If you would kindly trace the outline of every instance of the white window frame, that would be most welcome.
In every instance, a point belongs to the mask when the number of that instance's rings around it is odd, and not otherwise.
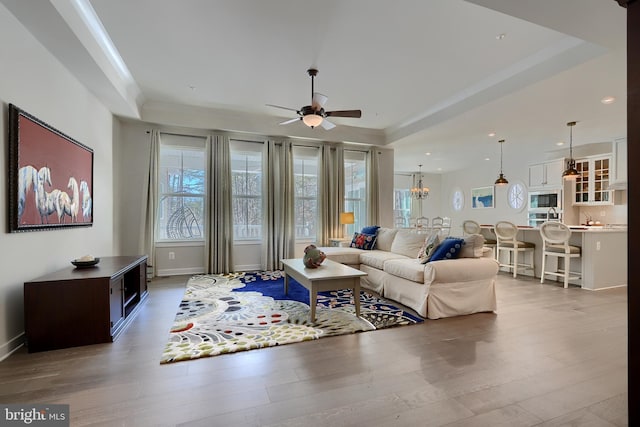
[[[314,221],[315,221],[316,232],[311,233],[307,236],[300,236],[298,231],[304,228],[306,224],[295,224],[295,238],[296,242],[312,242],[316,240],[318,220],[318,213],[317,209],[319,204],[319,195],[318,190],[319,182],[320,160],[320,151],[319,147],[300,146],[294,146],[293,149],[294,173],[294,206],[298,206],[298,201],[309,202],[315,202],[316,209]],[[315,166],[316,172],[316,191],[314,194],[304,195],[298,195],[303,192],[298,191],[298,181],[295,177],[296,162],[302,159],[304,162],[310,160],[314,160],[316,164]],[[303,162],[302,169],[302,176],[306,176]],[[298,216],[298,212],[294,212],[294,216],[297,220]]]
[[[245,161],[248,161],[248,156],[253,156],[260,157],[260,180],[261,184],[257,194],[243,194],[239,195],[233,193],[234,189],[231,184],[232,198],[232,211],[237,204],[235,201],[237,199],[258,201],[254,205],[260,206],[260,217],[262,217],[263,205],[262,184],[264,177],[262,173],[264,161],[264,143],[258,142],[239,140],[230,140],[232,165],[234,156],[245,156]],[[234,219],[233,227],[234,243],[254,244],[262,241],[263,232],[262,228],[262,224],[256,226],[258,234],[254,236],[250,224],[236,224]],[[238,234],[238,227],[246,227],[246,235],[242,236]],[[245,165],[245,173],[249,173],[248,170]],[[233,219],[237,215],[233,211]]]
[[[369,183],[367,181],[368,172],[367,169],[367,152],[362,151],[350,150],[344,149],[344,204],[345,212],[354,212],[354,224],[347,225],[346,234],[350,235],[357,230],[361,230],[364,226],[373,224],[366,224],[367,220],[367,191]],[[353,169],[355,165],[361,163],[364,169],[364,187],[361,192],[362,196],[358,197],[349,196],[349,189],[354,187]]]
[[[163,246],[166,244],[176,244],[180,245],[191,244],[204,244],[206,233],[206,219],[208,214],[207,207],[208,194],[207,187],[208,175],[206,138],[202,137],[194,136],[161,133],[159,151],[159,170],[162,170],[162,153],[163,149],[178,150],[182,152],[191,151],[197,151],[202,153],[204,162],[203,169],[204,172],[203,193],[168,192],[164,187],[164,182],[161,178],[157,184],[158,210],[156,213],[156,219],[155,242],[158,246]],[[165,219],[164,212],[161,208],[161,202],[165,197],[182,198],[197,198],[202,199],[202,206],[203,206],[201,230],[200,237],[194,238],[160,238],[160,228],[161,222]]]

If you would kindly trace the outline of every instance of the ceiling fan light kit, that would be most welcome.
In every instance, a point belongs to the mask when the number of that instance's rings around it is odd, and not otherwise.
[[[299,117],[287,120],[280,123],[282,125],[290,124],[301,119],[305,125],[313,129],[318,126],[322,126],[326,130],[330,130],[336,126],[325,118],[330,117],[338,117],[361,118],[361,110],[324,111],[324,105],[329,97],[314,91],[314,79],[318,72],[317,69],[311,68],[306,71],[312,79],[311,91],[312,97],[311,105],[304,106],[298,110],[291,108],[270,104],[266,105],[296,112]]]

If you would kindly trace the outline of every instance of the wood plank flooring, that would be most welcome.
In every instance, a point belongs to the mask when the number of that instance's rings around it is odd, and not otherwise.
[[[130,326],[115,343],[30,354],[21,349],[0,364],[0,403],[70,403],[71,426],[492,426],[628,426],[627,379],[627,288],[621,288],[592,292],[551,283],[541,285],[535,279],[515,279],[500,272],[497,289],[498,313],[485,313],[438,320],[426,320],[423,324],[344,336],[160,366],[159,359],[185,286],[186,277],[160,278],[151,282],[149,299]]]

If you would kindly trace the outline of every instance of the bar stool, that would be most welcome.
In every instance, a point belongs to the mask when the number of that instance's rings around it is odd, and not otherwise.
[[[480,225],[478,222],[471,220],[465,220],[462,225],[463,229],[463,234],[467,235],[476,234],[482,234],[481,232],[482,230]],[[495,239],[485,238],[484,246],[491,248],[494,259],[496,256],[496,245],[497,243]]]
[[[529,242],[518,241],[516,238],[518,230],[515,224],[507,221],[499,221],[494,225],[494,230],[497,237],[496,256],[499,262],[500,258],[501,252],[507,252],[507,263],[500,263],[501,267],[506,267],[513,270],[513,277],[516,278],[519,269],[525,270],[530,270],[534,271],[535,245]],[[525,263],[526,252],[530,254],[531,260],[530,264]],[[521,264],[519,261],[519,254],[523,253],[523,259]]]
[[[543,223],[540,227],[540,232],[543,242],[542,269],[540,283],[544,283],[545,274],[564,278],[564,288],[568,288],[569,280],[574,280],[581,279],[581,274],[577,272],[570,272],[570,263],[572,258],[577,258],[581,257],[581,247],[569,245],[569,240],[571,236],[572,232],[566,225],[556,221],[549,221]],[[546,271],[546,256],[552,256],[557,258],[557,268],[553,271]],[[562,269],[560,269],[560,262],[561,258],[563,261]]]
[[[416,228],[416,232],[421,233],[427,233],[430,231],[429,224],[429,219],[425,217],[420,217],[416,219],[415,228]]]
[[[451,231],[451,227],[452,221],[450,217],[443,217],[442,220],[441,232],[441,236],[449,236]]]

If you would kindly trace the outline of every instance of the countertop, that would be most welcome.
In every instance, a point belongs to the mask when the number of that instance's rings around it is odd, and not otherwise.
[[[580,232],[613,233],[618,233],[622,232],[627,233],[627,226],[620,224],[614,224],[610,225],[599,225],[595,226],[577,225],[567,225],[573,232]],[[525,225],[517,225],[517,229],[525,231],[529,230],[538,232],[539,228]],[[493,229],[494,225],[490,224],[481,224],[481,228]]]

